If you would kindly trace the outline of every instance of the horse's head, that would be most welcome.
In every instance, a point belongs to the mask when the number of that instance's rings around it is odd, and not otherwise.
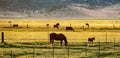
[[[68,42],[66,42],[65,45],[65,47],[68,46]]]
[[[53,25],[53,27],[59,29],[59,25]]]
[[[65,47],[68,46],[68,42],[66,36],[65,38],[64,34],[61,34],[61,36],[62,36],[65,43]]]
[[[95,37],[91,38],[94,40],[95,40]]]

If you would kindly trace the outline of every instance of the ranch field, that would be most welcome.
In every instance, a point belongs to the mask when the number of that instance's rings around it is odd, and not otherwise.
[[[11,19],[0,19],[0,35],[3,31],[5,40],[4,38],[5,43],[3,44],[2,42],[0,45],[0,58],[120,58],[120,20],[118,19],[81,19],[82,20],[74,19],[75,20],[71,19],[72,20],[64,19],[61,20],[57,19],[43,19],[39,20],[38,18],[34,20],[34,18],[29,19],[23,18],[19,18],[14,20],[14,18],[9,18]],[[67,48],[66,46],[65,48],[63,43],[63,47],[60,47],[60,41],[55,41],[54,46],[55,47],[50,47],[49,42],[49,34],[54,32],[57,33],[63,33],[67,38],[68,44]],[[93,46],[88,46],[88,41],[86,40],[91,37],[95,37],[95,40]],[[66,31],[66,26],[71,26],[76,31],[72,31],[70,30]],[[59,23],[59,29],[55,28],[53,28],[53,25],[57,23]],[[89,27],[85,24],[88,23],[89,25]],[[12,26],[14,25],[19,25],[17,26]],[[0,36],[0,40],[1,38],[3,36]],[[49,24],[48,26],[46,25]]]

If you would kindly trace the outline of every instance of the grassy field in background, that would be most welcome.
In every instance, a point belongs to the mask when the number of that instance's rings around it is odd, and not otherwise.
[[[60,23],[60,27],[62,28],[66,26],[70,26],[70,23],[72,27],[77,28],[81,28],[83,26],[87,28],[85,24],[85,23],[89,23],[91,29],[92,28],[96,28],[107,27],[105,28],[109,27],[107,28],[112,28],[117,27],[115,28],[120,28],[120,20],[115,19],[117,20],[113,20],[105,19],[107,20],[97,19],[98,20],[92,19],[94,20],[90,19],[86,20],[87,19],[76,20],[78,19],[74,20],[69,20],[65,19],[67,20],[63,19],[62,20],[48,19],[40,19],[42,20],[36,19],[15,19],[17,20],[11,19],[1,19],[0,22],[0,27],[10,27],[10,25],[9,21],[11,21],[11,24],[18,24],[19,26],[20,27],[25,28],[28,23],[28,26],[31,28],[45,28],[47,23],[48,24],[51,25],[48,27],[52,28],[54,24],[59,23]],[[113,26],[114,24],[114,27]]]
[[[42,20],[44,19],[38,20],[39,19],[34,20],[32,19],[28,19],[22,18],[24,19],[15,19],[17,20],[9,19],[0,19],[0,33],[3,32],[4,32],[6,45],[0,44],[0,57],[7,58],[11,58],[11,50],[12,52],[12,57],[15,58],[33,58],[33,46],[35,49],[35,58],[41,58],[39,57],[46,58],[53,58],[53,49],[49,47],[49,34],[53,32],[58,33],[63,33],[67,38],[69,45],[69,51],[70,49],[69,55],[70,53],[69,58],[99,58],[97,57],[104,58],[119,58],[120,50],[119,51],[120,47],[120,20],[113,20],[105,19],[107,20],[100,19],[94,20],[96,19],[92,19],[84,20],[86,19],[78,20],[61,20],[49,19],[51,20],[46,19]],[[57,58],[68,58],[68,48],[62,47],[61,49],[59,41],[55,41],[55,52],[54,57]],[[90,37],[94,37],[96,38],[94,42],[95,42],[93,47],[86,47],[87,45],[87,39]],[[66,26],[70,26],[70,25],[76,30],[74,31],[66,31],[65,28]],[[58,29],[53,28],[53,25],[57,23],[60,23],[60,28]],[[101,45],[100,50],[101,50],[99,55],[99,52],[99,39],[101,43],[100,44]],[[12,27],[13,24],[17,24],[20,26],[16,27]],[[89,25],[90,28],[89,28],[84,24],[89,23],[90,27]],[[49,25],[47,28],[46,24],[50,24]],[[87,49],[88,50],[86,56],[86,49]],[[107,45],[106,43],[106,38],[108,43]],[[83,25],[85,29],[82,29]],[[28,26],[30,28],[27,28],[27,24]],[[0,37],[1,39],[1,35]],[[10,22],[12,23],[9,23]]]
[[[95,37],[96,39],[96,43],[99,39],[103,42],[105,42],[106,37],[107,35],[108,41],[112,42],[115,37],[118,40],[116,41],[120,41],[120,39],[118,39],[120,35],[120,20],[113,20],[105,19],[107,20],[99,19],[95,20],[94,18],[94,20],[90,19],[86,20],[87,19],[76,20],[78,19],[74,20],[66,20],[68,19],[64,20],[65,19],[61,20],[49,19],[50,20],[46,19],[43,20],[42,18],[41,20],[37,19],[33,20],[35,19],[27,19],[23,18],[25,19],[15,19],[17,20],[11,19],[1,19],[0,22],[0,32],[5,32],[5,36],[6,40],[7,41],[9,42],[14,40],[15,39],[19,41],[21,40],[22,41],[48,41],[49,37],[49,34],[53,32],[59,33],[63,33],[67,37],[69,42],[86,42],[87,40],[87,38],[91,37]],[[71,25],[74,29],[76,31],[66,31],[65,27]],[[58,23],[60,24],[59,29],[53,28],[54,23],[55,24]],[[14,24],[18,24],[18,27],[13,27],[12,25]],[[89,23],[89,28],[84,24]],[[50,24],[49,25],[47,28],[46,24]],[[84,29],[82,29],[82,26],[84,26]],[[27,28],[27,24],[28,26],[30,28]],[[10,22],[12,23],[9,23]]]

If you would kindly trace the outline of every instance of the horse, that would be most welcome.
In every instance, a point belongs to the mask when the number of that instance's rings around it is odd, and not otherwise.
[[[52,27],[59,29],[59,25],[55,25]]]
[[[88,38],[88,42],[89,46],[93,46],[93,40],[95,40],[95,37],[91,37],[93,38]]]
[[[64,40],[65,44],[65,48],[68,44],[67,39],[64,34],[60,33],[61,34],[51,33],[50,36],[50,44],[52,44],[53,46],[54,40],[58,40],[61,41],[61,46],[62,48],[62,43]]]
[[[18,27],[18,24],[13,24],[13,27]]]
[[[73,27],[66,27],[67,32],[69,30],[70,30],[74,31]]]

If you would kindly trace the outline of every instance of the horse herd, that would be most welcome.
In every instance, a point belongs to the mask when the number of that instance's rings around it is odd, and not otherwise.
[[[65,47],[68,46],[68,42],[66,36],[64,34],[60,33],[59,34],[55,33],[50,33],[49,37],[50,35],[50,44],[54,45],[52,44],[54,44],[54,40],[61,41],[61,48],[62,46],[63,40],[65,43]],[[93,46],[93,40],[95,40],[94,36],[93,38],[88,38],[88,42],[89,46]]]
[[[73,31],[75,30],[73,29],[75,28],[71,27],[71,24],[70,26],[66,26],[66,31],[70,30]],[[57,23],[53,25],[53,27],[59,29],[59,25],[61,24]]]

